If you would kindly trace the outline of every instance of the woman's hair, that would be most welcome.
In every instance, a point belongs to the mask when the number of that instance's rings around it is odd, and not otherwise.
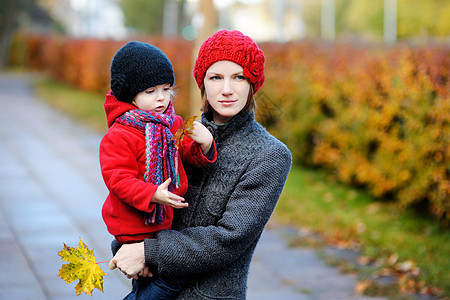
[[[255,110],[256,106],[256,102],[254,96],[254,89],[253,84],[250,84],[249,94],[248,95],[246,104],[242,110],[240,111],[247,113]],[[202,82],[201,89],[200,87],[201,93],[202,105],[201,110],[205,113],[210,111],[213,110],[207,98],[206,91],[204,84]]]

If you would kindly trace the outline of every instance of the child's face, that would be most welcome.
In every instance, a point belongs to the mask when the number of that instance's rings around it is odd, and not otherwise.
[[[144,110],[151,111],[158,113],[164,113],[168,106],[170,102],[171,96],[171,88],[170,84],[165,84],[149,88],[137,94],[134,99],[132,103],[140,109]]]

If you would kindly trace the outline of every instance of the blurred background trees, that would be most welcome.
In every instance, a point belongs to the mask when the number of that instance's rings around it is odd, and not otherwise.
[[[120,39],[131,34],[145,34],[183,37],[187,39],[194,39],[202,26],[206,16],[215,15],[217,10],[215,29],[228,28],[238,29],[250,35],[259,41],[292,41],[307,38],[323,38],[324,26],[329,26],[333,32],[332,39],[350,39],[380,41],[383,37],[385,9],[388,3],[395,9],[396,37],[401,40],[406,39],[431,38],[448,39],[450,32],[450,1],[446,0],[405,0],[191,0],[30,0],[1,0],[0,5],[0,38],[5,39],[15,29],[31,31],[63,31],[67,34],[77,37],[87,37]],[[202,3],[210,2],[215,4],[215,11],[201,12]]]
[[[39,4],[39,0],[0,0],[0,69],[5,65],[9,50],[9,47],[12,36],[17,29],[26,28],[29,30],[45,32],[43,31],[56,31],[61,29],[56,21],[52,17],[49,11],[45,9]]]
[[[158,0],[121,0],[120,5],[123,11],[125,20],[125,26],[138,33],[157,35],[165,34],[166,35],[176,35],[181,32],[186,22],[186,14],[184,11],[186,0],[168,0],[164,1]]]
[[[449,19],[450,1],[445,0],[391,0],[192,0],[8,0],[1,3],[1,41],[9,41],[15,29],[21,30],[12,40],[14,45],[2,49],[13,49],[10,55],[3,54],[14,66],[26,66],[49,72],[52,76],[80,88],[104,93],[109,87],[109,64],[116,50],[128,39],[138,39],[155,44],[167,54],[174,66],[179,98],[191,100],[175,102],[177,112],[185,117],[199,113],[197,88],[192,86],[192,64],[197,45],[218,28],[237,29],[252,37],[260,44],[266,56],[267,81],[258,97],[258,120],[289,146],[297,163],[325,169],[341,182],[363,188],[377,198],[397,201],[401,207],[419,207],[450,225],[450,149],[449,106],[450,80]],[[66,35],[42,34],[63,31]]]
[[[450,5],[449,1],[443,0],[417,0],[413,1],[405,0],[397,0],[398,29],[397,34],[400,39],[408,38],[427,37],[448,37],[450,33]],[[336,12],[337,28],[338,34],[346,35],[361,36],[369,35],[374,37],[381,38],[383,34],[384,0],[361,1],[347,0],[336,0],[337,7]]]
[[[120,2],[125,18],[125,26],[132,28],[137,31],[149,34],[153,34],[160,35],[163,33],[164,13],[164,1],[158,0],[123,0]]]

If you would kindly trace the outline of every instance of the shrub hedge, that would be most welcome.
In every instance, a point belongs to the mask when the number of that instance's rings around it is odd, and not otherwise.
[[[105,93],[109,92],[109,73],[111,61],[116,51],[127,41],[82,39],[73,39],[61,36],[51,35],[29,35],[18,33],[13,38],[10,64],[14,66],[23,66],[48,72],[57,79],[68,83],[80,89]],[[189,110],[189,87],[191,77],[192,43],[181,39],[142,38],[141,41],[152,43],[165,52],[174,66],[176,82],[177,97],[175,103],[177,113],[184,116],[188,114]]]
[[[272,131],[289,145],[297,161],[305,164],[327,168],[342,182],[363,187],[377,198],[397,200],[402,207],[421,207],[447,223],[450,218],[450,104],[449,93],[450,49],[448,45],[434,44],[423,46],[398,45],[390,48],[368,47],[349,45],[333,45],[309,42],[288,45],[266,44],[263,49],[269,57],[267,64],[267,80],[264,89],[281,109],[282,114],[269,116]],[[273,111],[280,110],[275,106]]]
[[[448,224],[450,219],[450,104],[449,93],[450,48],[447,44],[433,43],[422,45],[399,44],[389,47],[304,41],[293,43],[262,43],[261,46],[266,56],[266,82],[257,96],[257,117],[271,132],[285,142],[291,150],[297,163],[326,168],[342,182],[363,187],[377,198],[397,200],[401,207],[418,207],[435,216],[444,224]],[[110,60],[124,41],[79,40],[53,36],[33,36],[18,34],[14,39],[10,63],[48,71],[57,78],[68,82],[82,89],[104,92],[108,90]],[[142,40],[156,45],[166,53],[174,65],[178,94],[175,104],[178,114],[186,117],[189,112],[189,102],[182,99],[189,99],[192,68],[193,43],[178,39],[147,38]]]

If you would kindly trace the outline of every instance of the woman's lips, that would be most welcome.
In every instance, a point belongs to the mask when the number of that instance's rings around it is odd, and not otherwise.
[[[226,106],[230,106],[232,105],[237,101],[233,100],[220,100],[219,102],[220,104]]]

